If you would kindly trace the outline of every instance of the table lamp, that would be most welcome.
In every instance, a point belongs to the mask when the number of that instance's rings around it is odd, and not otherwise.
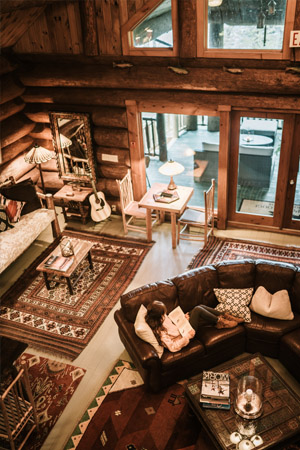
[[[179,163],[172,160],[170,160],[164,164],[159,168],[159,172],[164,175],[170,176],[170,182],[168,186],[168,190],[173,190],[177,188],[177,187],[173,180],[173,176],[177,175],[183,172],[184,171],[184,167]]]
[[[46,194],[44,182],[42,173],[41,164],[41,163],[46,162],[53,158],[53,152],[52,152],[47,149],[36,144],[35,145],[29,152],[28,152],[24,158],[25,162],[32,164],[38,165],[39,168],[41,181],[42,185],[43,193]]]

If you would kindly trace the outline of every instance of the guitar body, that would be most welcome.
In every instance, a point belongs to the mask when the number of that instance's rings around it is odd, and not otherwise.
[[[108,218],[111,214],[111,209],[108,203],[106,202],[104,194],[101,192],[96,192],[90,196],[89,199],[91,207],[91,216],[92,220],[96,222],[100,222]]]

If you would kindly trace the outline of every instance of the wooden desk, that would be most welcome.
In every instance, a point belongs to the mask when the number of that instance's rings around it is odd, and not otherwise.
[[[176,238],[176,215],[182,214],[186,206],[193,194],[194,190],[192,187],[178,186],[176,190],[179,195],[179,199],[169,204],[154,201],[153,195],[163,190],[167,189],[168,185],[160,183],[155,183],[151,187],[140,201],[138,206],[147,209],[146,221],[147,233],[147,241],[151,242],[152,238],[152,221],[151,214],[152,210],[156,210],[162,212],[162,213],[169,212],[171,216],[172,244],[172,248],[176,248],[177,241]]]
[[[86,218],[89,213],[89,207],[83,204],[89,195],[93,193],[93,189],[86,187],[82,187],[80,191],[76,191],[72,189],[72,187],[68,185],[64,185],[59,191],[54,194],[54,200],[58,200],[60,205],[62,206],[64,216],[66,223],[68,218],[75,216],[80,217],[83,223],[86,224]]]

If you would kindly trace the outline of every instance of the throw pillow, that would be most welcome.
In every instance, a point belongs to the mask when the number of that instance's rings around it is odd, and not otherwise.
[[[5,202],[6,211],[8,219],[9,219],[10,223],[15,223],[19,221],[24,203],[25,202],[14,201],[16,200],[10,200],[6,199]]]
[[[150,344],[154,347],[159,357],[160,359],[164,350],[162,346],[160,346],[152,330],[145,320],[145,316],[147,312],[147,311],[146,307],[142,304],[137,314],[136,319],[134,325],[135,331],[138,337]]]
[[[294,315],[292,311],[289,296],[287,290],[276,291],[273,295],[266,290],[263,286],[259,286],[256,291],[253,297],[250,305],[250,309],[256,313],[260,314],[260,315],[276,319],[285,320],[294,320]]]
[[[6,208],[5,205],[0,205],[0,232],[3,232],[10,228],[14,227],[10,224],[9,219],[6,212]]]
[[[223,312],[228,312],[234,316],[243,318],[245,322],[251,322],[251,312],[248,306],[251,301],[253,292],[253,288],[239,289],[223,289],[215,288],[214,291],[217,299],[220,303],[216,306],[216,310]]]
[[[33,182],[30,178],[17,183],[4,186],[0,188],[0,194],[1,194],[8,199],[17,201],[26,202],[26,203],[22,210],[22,215],[24,215],[39,208],[41,208],[41,204],[36,192]]]

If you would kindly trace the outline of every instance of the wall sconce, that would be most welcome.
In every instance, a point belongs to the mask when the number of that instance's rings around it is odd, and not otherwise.
[[[177,187],[173,180],[173,176],[177,175],[183,172],[184,171],[184,167],[179,163],[172,160],[170,160],[164,164],[159,168],[159,172],[164,175],[169,176],[170,176],[170,182],[168,186],[168,190],[173,190],[177,188]]]

